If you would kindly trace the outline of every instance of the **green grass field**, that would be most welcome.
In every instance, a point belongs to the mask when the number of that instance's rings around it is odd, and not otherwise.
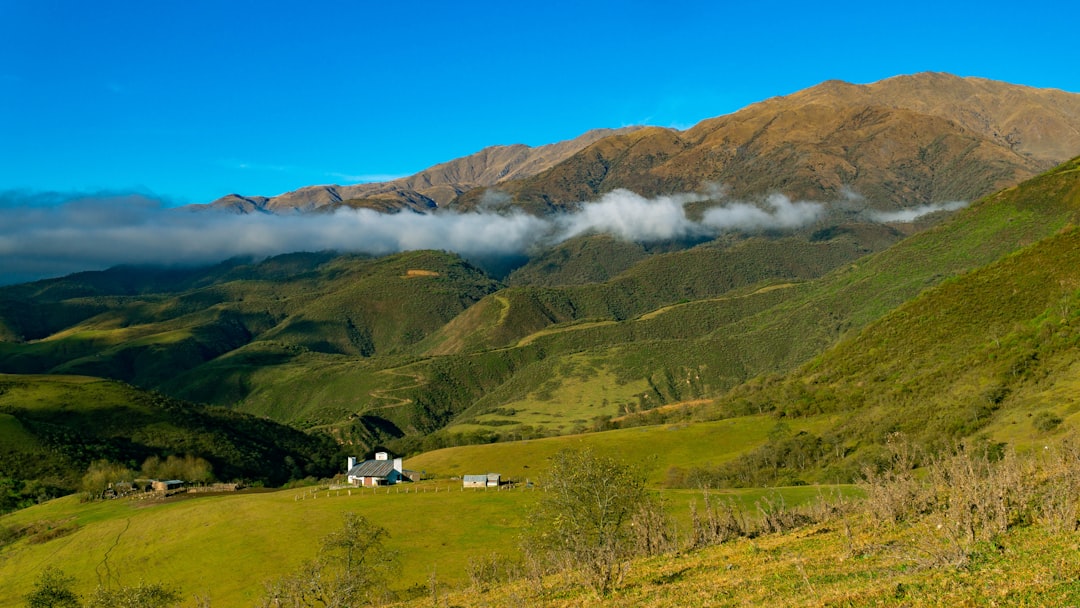
[[[405,462],[409,468],[426,472],[430,476],[441,477],[497,472],[510,479],[523,480],[533,478],[547,467],[547,460],[561,449],[587,447],[639,463],[646,469],[649,481],[654,484],[662,484],[670,467],[704,466],[728,461],[747,451],[765,443],[777,420],[768,416],[749,416],[703,423],[677,423],[523,441],[450,448],[424,453]],[[791,430],[816,432],[835,422],[830,416],[791,421]]]
[[[342,512],[357,512],[392,531],[386,547],[400,552],[403,569],[393,587],[399,590],[415,585],[425,585],[433,575],[448,589],[466,584],[468,560],[498,554],[511,559],[518,557],[518,538],[524,530],[526,514],[540,490],[519,488],[514,490],[462,490],[458,483],[443,481],[404,485],[393,488],[313,491],[307,488],[269,492],[217,495],[158,503],[121,500],[83,504],[75,497],[66,497],[0,518],[0,526],[14,530],[40,521],[43,528],[70,528],[70,533],[37,544],[25,538],[0,549],[0,608],[19,606],[41,568],[52,563],[76,578],[76,591],[86,594],[105,581],[133,586],[142,580],[178,587],[187,599],[196,594],[210,597],[215,607],[252,606],[261,595],[265,581],[291,572],[304,561],[315,557],[321,537],[340,526]],[[805,502],[817,496],[818,488],[733,491],[726,493],[750,509],[757,498],[779,492],[790,505]],[[664,492],[672,517],[684,527],[689,503],[698,500],[701,494],[689,491]]]

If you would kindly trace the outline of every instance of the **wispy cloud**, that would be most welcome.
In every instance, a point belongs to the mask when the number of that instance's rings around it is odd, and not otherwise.
[[[336,180],[340,180],[345,183],[353,184],[387,182],[403,178],[409,176],[405,174],[352,174],[337,172],[327,172],[325,175]]]
[[[252,162],[236,159],[219,159],[217,162],[218,165],[229,169],[264,172],[274,172],[278,173],[285,172],[295,172],[298,168],[287,165],[280,165]]]
[[[309,168],[280,164],[254,162],[233,158],[217,159],[216,164],[222,167],[233,170],[268,173],[288,173],[314,177],[316,181],[320,175],[332,182],[349,185],[355,184],[385,182],[407,177],[407,174],[363,173],[332,172],[313,170]]]
[[[881,211],[867,211],[866,216],[872,221],[884,223],[910,223],[923,216],[942,211],[955,211],[965,207],[969,204],[964,201],[954,201],[938,204],[929,204],[918,207],[889,212]]]

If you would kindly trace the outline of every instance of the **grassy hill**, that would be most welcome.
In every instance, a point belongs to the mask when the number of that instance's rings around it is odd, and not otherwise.
[[[323,428],[348,444],[388,443],[404,452],[496,439],[561,434],[606,427],[605,419],[716,396],[754,377],[791,370],[927,289],[1043,240],[1077,219],[1076,160],[1058,169],[981,200],[944,221],[882,250],[905,235],[890,227],[848,223],[785,236],[726,237],[685,249],[650,254],[603,282],[579,279],[581,265],[624,250],[603,239],[586,240],[566,249],[566,260],[550,259],[524,273],[515,286],[505,287],[454,255],[419,251],[374,259],[326,254],[295,254],[255,264],[236,262],[198,271],[142,271],[144,276],[123,277],[122,269],[0,289],[5,328],[21,340],[0,343],[0,365],[10,371],[91,374],[120,379],[190,400],[228,405],[306,429]],[[56,317],[72,324],[43,326],[25,313],[38,304],[65,312]]]
[[[512,489],[463,491],[458,480],[434,480],[396,488],[332,490],[325,487],[159,501],[114,500],[85,504],[67,497],[0,517],[0,576],[10,584],[0,587],[0,606],[18,606],[44,563],[59,564],[75,579],[75,590],[85,594],[102,582],[133,585],[142,579],[180,589],[184,597],[209,598],[215,606],[253,606],[267,581],[290,572],[315,555],[321,537],[338,527],[343,512],[358,513],[392,532],[386,548],[400,554],[404,568],[391,585],[407,606],[438,604],[481,606],[496,604],[685,606],[747,603],[777,605],[938,605],[942,602],[1004,605],[1065,604],[1080,598],[1074,554],[1079,537],[1075,511],[1056,510],[1058,492],[1076,486],[1076,453],[1066,449],[1025,461],[1008,456],[985,470],[986,460],[951,459],[924,467],[924,477],[978,470],[974,477],[955,477],[953,485],[907,484],[918,476],[853,487],[809,487],[710,492],[709,503],[698,490],[658,490],[672,524],[674,546],[660,555],[634,560],[612,594],[599,599],[568,574],[530,572],[517,543],[527,526],[527,515],[544,489],[521,484]],[[405,462],[406,467],[481,470],[521,471],[526,477],[547,467],[545,454],[566,446],[589,446],[603,453],[637,455],[647,450],[658,457],[654,472],[699,458],[733,459],[764,440],[761,431],[775,431],[775,421],[767,415],[695,425],[666,425],[518,443],[450,449]],[[731,503],[740,532],[709,539],[698,536],[712,504],[724,514]],[[977,513],[971,540],[950,534],[964,529],[949,523],[968,503],[981,488],[991,488],[967,514]],[[801,431],[836,423],[835,417],[792,422]],[[1008,516],[999,531],[991,508],[1000,497]],[[894,522],[883,514],[894,507],[903,509]],[[1060,507],[1077,504],[1074,495]]]
[[[274,422],[223,409],[202,407],[142,391],[117,382],[79,376],[27,376],[0,374],[0,478],[8,482],[3,506],[4,511],[37,500],[76,491],[88,465],[101,458],[136,469],[148,458],[189,455],[205,459],[212,465],[214,475],[220,480],[244,480],[278,486],[292,478],[329,475],[338,469],[338,447],[324,437],[311,436]]]
[[[554,422],[565,430],[592,423],[592,416],[616,416],[630,410],[717,395],[757,375],[788,371],[928,288],[974,270],[1050,236],[1078,219],[1077,160],[1030,181],[982,200],[937,226],[912,236],[886,250],[846,264],[818,279],[790,286],[781,284],[668,306],[621,321],[608,316],[549,325],[517,341],[517,348],[536,348],[547,355],[478,401],[457,420],[467,424],[491,420],[491,431],[510,431],[509,422],[521,412],[556,411],[579,399],[594,405],[591,416],[574,415]],[[459,335],[447,341],[464,349],[498,335],[505,345],[513,335],[499,333],[513,314],[515,300],[490,298],[447,326],[438,336],[455,329],[460,322],[478,328],[471,338]],[[563,317],[534,313],[534,327]],[[641,275],[641,283],[663,284],[658,275]],[[690,252],[657,256],[654,263],[683,256]],[[756,404],[737,411],[760,411]],[[709,264],[688,264],[692,268],[710,268]],[[637,266],[622,276],[634,276]]]
[[[469,565],[495,554],[511,561],[519,557],[517,539],[526,527],[526,515],[540,490],[522,483],[509,491],[463,491],[459,480],[448,478],[462,473],[495,471],[522,482],[548,468],[547,457],[564,448],[591,447],[603,453],[621,455],[653,453],[650,484],[658,488],[671,466],[728,460],[764,442],[775,423],[768,415],[696,425],[666,425],[525,442],[448,449],[405,460],[405,468],[424,471],[440,478],[393,488],[328,490],[326,486],[153,501],[112,500],[81,504],[74,496],[56,500],[0,517],[0,578],[13,584],[0,586],[0,607],[19,605],[44,562],[59,564],[77,580],[77,590],[86,593],[102,581],[136,584],[139,580],[160,581],[180,587],[187,598],[194,594],[209,596],[215,606],[251,606],[261,596],[264,581],[290,572],[315,555],[321,537],[340,525],[342,512],[358,512],[392,531],[388,549],[399,551],[405,568],[393,586],[398,592],[413,585],[422,596],[432,575],[444,586],[464,586],[469,580]],[[807,487],[775,490],[756,489],[718,493],[749,509],[763,496],[783,497],[791,505],[806,503],[825,490]],[[701,499],[699,491],[663,490],[670,512],[679,526],[687,526],[690,504]],[[805,420],[799,428],[815,430],[830,422],[827,418]]]
[[[0,290],[0,316],[10,338],[0,343],[0,366],[10,372],[86,374],[114,378],[191,399],[228,403],[238,398],[227,382],[218,394],[204,383],[191,385],[177,377],[225,354],[255,342],[265,343],[256,352],[273,351],[278,360],[303,352],[347,354],[358,358],[400,350],[418,341],[496,287],[496,283],[455,256],[433,252],[418,252],[378,259],[328,254],[289,254],[255,264],[236,263],[190,271],[155,271],[119,268],[101,273],[87,273]]]
[[[1077,366],[1077,303],[1080,298],[1080,234],[1073,223],[1080,205],[1080,165],[1075,161],[1018,187],[983,201],[955,221],[905,242],[885,253],[866,260],[864,266],[873,267],[905,256],[930,255],[939,260],[954,256],[957,262],[969,261],[994,245],[1013,244],[1017,249],[994,262],[951,277],[849,336],[787,377],[766,379],[739,387],[701,414],[706,416],[771,411],[786,419],[826,412],[844,415],[833,440],[846,449],[822,453],[819,460],[837,464],[860,457],[871,457],[889,434],[900,431],[917,438],[922,444],[940,449],[967,437],[991,446],[1001,443],[1023,448],[1061,436],[1078,410],[1073,373]],[[1040,239],[1030,230],[1043,222],[1047,236]],[[964,249],[943,247],[943,238],[965,244]],[[1002,226],[996,238],[987,238],[986,228]],[[1061,212],[1057,222],[1048,222],[1047,209]],[[862,281],[842,281],[850,289],[863,285]]]

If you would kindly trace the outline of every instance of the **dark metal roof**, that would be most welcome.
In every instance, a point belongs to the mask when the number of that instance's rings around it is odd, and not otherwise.
[[[347,476],[352,477],[387,477],[394,469],[394,461],[390,460],[368,460],[355,466],[347,472]]]

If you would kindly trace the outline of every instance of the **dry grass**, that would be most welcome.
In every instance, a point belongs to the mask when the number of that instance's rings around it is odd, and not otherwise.
[[[1080,449],[1071,445],[1020,455],[962,447],[935,457],[914,452],[902,438],[894,436],[892,468],[873,472],[863,484],[868,498],[857,502],[838,496],[821,496],[815,503],[792,509],[777,497],[762,497],[752,512],[704,493],[704,508],[692,504],[690,528],[683,533],[681,548],[631,562],[616,590],[601,598],[579,586],[573,571],[534,573],[500,585],[486,586],[484,596],[449,591],[440,596],[440,605],[471,606],[518,605],[573,606],[809,606],[832,605],[855,606],[1015,606],[1074,605],[1080,602],[1080,562],[1075,555],[1080,543]]]

